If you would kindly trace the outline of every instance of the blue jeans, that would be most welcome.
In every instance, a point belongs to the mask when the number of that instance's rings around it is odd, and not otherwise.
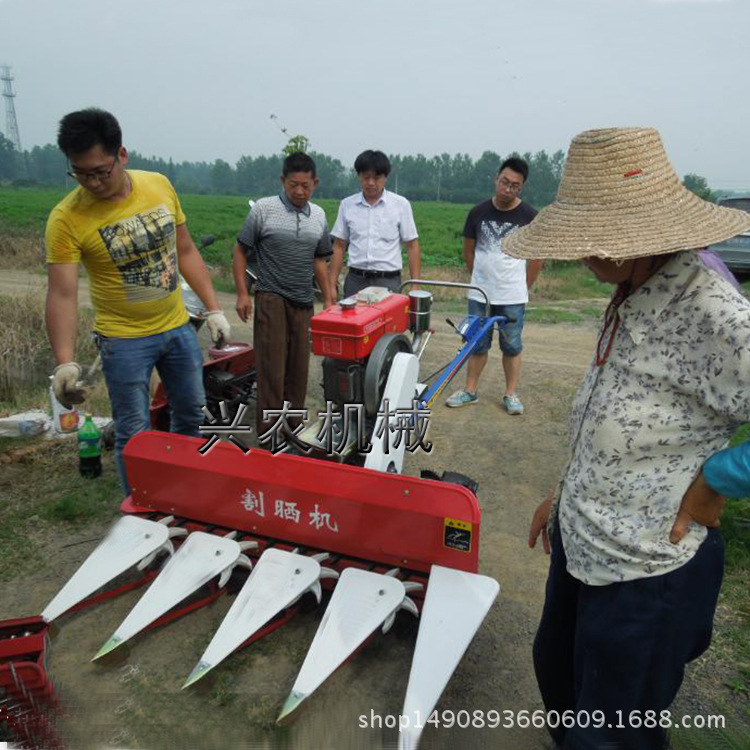
[[[112,412],[115,423],[115,461],[123,490],[129,495],[130,491],[123,460],[123,449],[131,436],[150,427],[149,404],[149,385],[152,372],[155,366],[163,383],[170,406],[170,431],[200,437],[199,427],[205,419],[201,409],[205,404],[202,371],[203,361],[195,330],[188,322],[179,327],[162,333],[140,338],[128,339],[99,336],[99,346],[102,359],[102,367],[112,407]]]
[[[500,304],[491,304],[490,316],[503,316],[514,322],[509,322],[502,328],[498,326],[498,336],[501,352],[510,357],[518,356],[522,351],[522,333],[525,304],[504,305]],[[468,315],[482,317],[486,317],[486,307],[484,303],[473,299],[468,299]],[[493,326],[487,332],[474,351],[474,355],[481,355],[487,353],[491,347]]]

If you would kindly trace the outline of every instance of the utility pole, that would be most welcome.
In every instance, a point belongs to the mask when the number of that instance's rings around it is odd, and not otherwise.
[[[11,73],[11,67],[3,64],[0,68],[0,79],[3,85],[3,90],[2,95],[5,102],[6,118],[6,134],[16,150],[20,155],[22,152],[20,138],[14,103],[15,94],[13,90],[13,77]]]

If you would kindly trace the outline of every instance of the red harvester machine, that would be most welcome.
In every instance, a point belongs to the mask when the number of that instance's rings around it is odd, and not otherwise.
[[[431,402],[430,389],[418,382],[419,356],[430,336],[427,292],[402,295],[372,288],[312,318],[312,350],[323,357],[325,399],[335,406],[338,451],[324,453],[320,422],[297,436],[312,449],[312,456],[281,454],[219,442],[204,454],[198,451],[207,441],[166,432],[169,405],[159,392],[152,405],[152,430],[133,437],[124,452],[132,492],[121,505],[124,515],[37,619],[0,623],[0,684],[7,702],[0,705],[0,718],[21,743],[41,735],[55,739],[50,713],[57,699],[43,666],[46,626],[64,614],[147,581],[151,586],[94,658],[102,657],[141,632],[182,616],[222,594],[230,577],[245,579],[225,618],[185,682],[186,688],[214,669],[234,651],[287,622],[303,594],[311,593],[321,603],[323,588],[331,592],[324,615],[278,720],[284,719],[377,630],[387,632],[401,609],[421,619],[402,716],[415,718],[400,730],[400,747],[417,747],[423,723],[415,719],[429,715],[500,589],[496,580],[477,574],[481,513],[472,482],[458,474],[417,478],[401,474],[406,440],[397,441],[386,403],[395,411]],[[226,423],[254,398],[254,356],[251,347],[240,347],[205,364],[204,372],[209,412],[222,414]],[[356,415],[350,422],[369,438],[382,435],[363,458],[344,434],[347,409]],[[106,584],[131,569],[141,570],[140,577],[113,593]],[[480,333],[469,335],[459,355],[463,363]]]

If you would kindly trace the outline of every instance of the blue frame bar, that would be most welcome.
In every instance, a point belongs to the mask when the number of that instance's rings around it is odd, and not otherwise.
[[[468,325],[462,334],[466,343],[449,365],[432,386],[428,388],[424,395],[419,399],[419,409],[428,409],[444,389],[453,379],[476,349],[479,343],[487,333],[497,322],[501,328],[507,324],[507,317],[503,316],[484,317],[472,316],[467,316],[463,322],[468,321]]]

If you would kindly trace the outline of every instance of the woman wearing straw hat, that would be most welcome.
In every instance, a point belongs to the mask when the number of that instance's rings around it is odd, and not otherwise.
[[[685,189],[668,161],[657,130],[632,128],[588,131],[576,137],[571,144],[556,202],[541,211],[535,221],[508,237],[503,249],[510,255],[530,259],[581,259],[601,280],[617,285],[603,322],[594,359],[572,406],[569,461],[560,483],[535,513],[528,542],[533,548],[540,533],[551,558],[544,609],[534,646],[534,665],[547,712],[584,712],[591,720],[549,730],[556,742],[566,748],[664,748],[668,709],[681,685],[685,665],[708,648],[723,569],[723,542],[717,528],[726,493],[750,488],[750,448],[722,450],[737,426],[750,419],[750,303],[722,277],[705,266],[693,250],[723,240],[750,228],[750,215],[705,202]]]

